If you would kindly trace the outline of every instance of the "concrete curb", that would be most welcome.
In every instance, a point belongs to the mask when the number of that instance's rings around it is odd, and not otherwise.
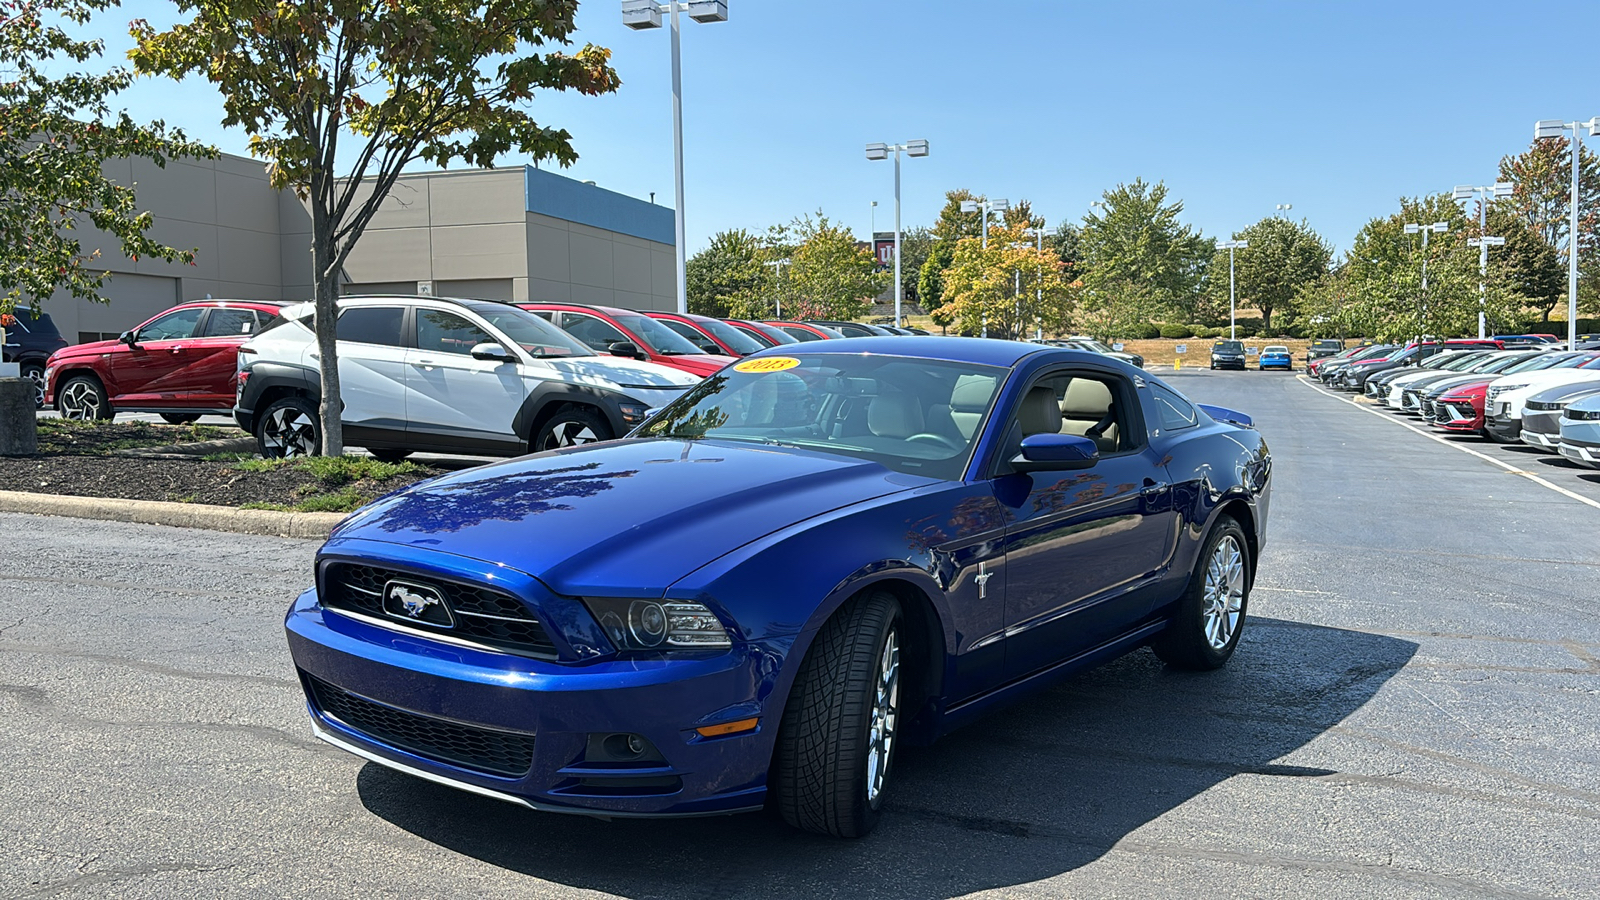
[[[0,512],[21,513],[203,529],[236,533],[325,540],[336,524],[347,516],[336,513],[296,513],[266,510],[241,509],[213,505],[56,495],[9,491],[0,491]]]

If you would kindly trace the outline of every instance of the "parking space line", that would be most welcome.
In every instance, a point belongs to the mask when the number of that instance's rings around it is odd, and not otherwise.
[[[1395,419],[1383,412],[1330,392],[1314,385],[1306,375],[1298,375],[1297,379],[1315,391],[1374,415],[1383,420],[1407,429],[1417,434],[1495,465],[1514,475],[1525,478],[1541,486],[1600,510],[1600,502],[1559,486],[1535,474],[1521,469],[1465,446],[1445,440],[1441,437]]]

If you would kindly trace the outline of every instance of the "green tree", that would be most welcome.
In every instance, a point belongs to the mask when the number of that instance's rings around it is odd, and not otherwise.
[[[773,271],[767,264],[770,255],[764,242],[755,235],[740,228],[717,233],[706,248],[693,256],[687,263],[687,282],[689,311],[696,314],[725,318],[766,318],[772,309]]]
[[[1097,287],[1083,289],[1070,319],[1074,330],[1107,342],[1119,339],[1140,337],[1163,307],[1149,284],[1129,280],[1101,281]]]
[[[587,44],[572,55],[547,49],[548,45],[571,46],[577,0],[432,0],[422,4],[389,0],[328,0],[270,4],[254,0],[176,0],[177,9],[192,18],[160,33],[141,19],[131,26],[137,45],[129,54],[137,72],[180,78],[200,74],[218,87],[224,99],[224,124],[249,132],[251,154],[267,160],[273,185],[294,188],[310,209],[316,333],[320,358],[323,453],[343,453],[340,388],[335,339],[336,301],[343,264],[405,167],[417,159],[442,167],[456,159],[487,167],[508,150],[569,165],[577,159],[569,133],[538,122],[524,107],[537,90],[574,90],[590,96],[612,92],[620,85],[606,49]]]
[[[935,242],[932,230],[926,227],[919,226],[903,232],[901,240],[901,263],[902,281],[906,303],[922,305],[923,294],[920,293],[920,273],[932,253]]]
[[[192,263],[196,252],[173,249],[147,236],[152,217],[137,210],[134,186],[117,184],[104,174],[104,163],[117,158],[145,157],[162,167],[171,158],[215,156],[214,149],[187,140],[181,131],[168,131],[161,122],[138,125],[124,112],[112,113],[109,99],[132,83],[133,74],[119,66],[98,75],[80,68],[103,54],[103,41],[76,39],[67,28],[85,25],[95,14],[115,5],[115,0],[3,0],[0,9],[0,158],[0,313],[9,313],[25,300],[36,306],[59,289],[79,298],[100,300],[99,291],[111,274],[92,265],[100,251],[85,252],[74,231],[86,221],[114,238],[128,257]]]
[[[1234,239],[1248,240],[1248,247],[1234,251],[1234,276],[1238,306],[1256,308],[1261,312],[1263,335],[1273,335],[1272,316],[1277,311],[1293,312],[1294,299],[1303,285],[1316,280],[1326,273],[1332,254],[1332,248],[1304,221],[1297,223],[1282,217],[1265,218],[1235,234]],[[1228,276],[1229,250],[1218,250],[1210,266],[1216,277],[1208,279],[1208,291],[1219,309],[1227,310],[1229,283]]]
[[[1058,332],[1069,320],[1075,298],[1074,286],[1063,278],[1064,266],[1051,250],[1039,251],[1026,232],[1028,219],[1021,219],[1018,226],[993,230],[986,249],[979,238],[962,238],[955,248],[952,264],[945,273],[944,303],[938,311],[939,318],[957,326],[964,333],[986,332],[992,337],[1022,338],[1038,327]]]
[[[1186,321],[1192,320],[1207,269],[1215,250],[1215,240],[1204,238],[1178,219],[1183,210],[1182,201],[1167,202],[1168,191],[1163,183],[1148,184],[1140,178],[1131,184],[1122,184],[1103,194],[1103,209],[1085,216],[1079,243],[1085,263],[1083,278],[1086,286],[1105,295],[1128,295],[1127,289],[1109,290],[1110,285],[1143,284],[1158,306]]]
[[[1518,155],[1502,157],[1499,167],[1501,178],[1515,185],[1513,197],[1496,200],[1493,206],[1517,216],[1547,244],[1557,251],[1564,269],[1570,247],[1570,215],[1572,159],[1570,141],[1564,138],[1534,139],[1529,149]],[[1579,173],[1579,231],[1580,301],[1590,306],[1600,294],[1600,213],[1600,157],[1586,147],[1581,147]],[[1535,308],[1542,307],[1542,319],[1548,322],[1550,310],[1565,299],[1564,281],[1562,295],[1543,308],[1544,294],[1534,299]]]
[[[791,258],[791,264],[783,278],[784,308],[788,317],[806,319],[852,319],[865,314],[874,300],[892,281],[892,275],[878,271],[875,258],[870,250],[859,245],[850,231],[832,222],[819,211],[815,218],[805,216],[790,226],[800,241]]]

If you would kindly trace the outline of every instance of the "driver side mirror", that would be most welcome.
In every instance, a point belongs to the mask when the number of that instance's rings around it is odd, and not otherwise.
[[[496,342],[483,342],[472,347],[470,354],[474,359],[482,361],[515,362],[517,357],[509,350]]]
[[[133,329],[120,334],[118,340],[131,348],[137,346],[137,332]]]
[[[1099,459],[1098,446],[1094,440],[1077,435],[1053,433],[1042,433],[1029,436],[1022,441],[1020,454],[1011,460],[1012,469],[1019,472],[1083,469],[1092,467]]]
[[[642,353],[634,343],[627,341],[619,341],[608,344],[608,351],[611,355],[621,357],[647,360],[648,356]]]

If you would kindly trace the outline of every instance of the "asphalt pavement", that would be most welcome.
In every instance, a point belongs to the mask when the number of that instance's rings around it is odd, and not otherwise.
[[[1228,669],[1204,675],[1170,673],[1144,650],[1013,706],[926,749],[905,753],[881,829],[858,843],[801,835],[762,815],[668,822],[596,820],[534,813],[402,776],[312,741],[279,624],[289,599],[308,583],[315,543],[144,526],[0,514],[0,765],[0,897],[845,897],[852,898],[1055,897],[1600,897],[1600,544],[1600,509],[1312,388],[1292,374],[1160,372],[1192,398],[1251,412],[1275,453],[1270,534],[1243,644]],[[1578,495],[1600,497],[1593,481],[1493,447],[1538,469]]]

